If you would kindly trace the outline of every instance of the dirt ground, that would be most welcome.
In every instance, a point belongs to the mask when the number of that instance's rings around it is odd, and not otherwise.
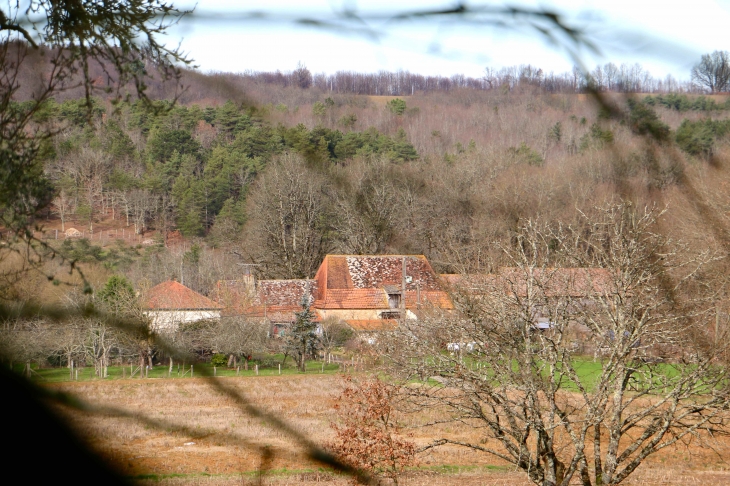
[[[222,394],[206,379],[122,380],[60,384],[52,386],[74,393],[93,404],[124,410],[131,417],[118,417],[111,410],[94,415],[68,410],[63,411],[82,434],[126,475],[140,478],[142,483],[240,485],[254,484],[291,485],[327,484],[346,485],[349,479],[321,471],[321,466],[309,460],[302,449],[285,433],[271,425],[266,417],[256,417],[241,409],[240,402]],[[250,403],[287,422],[300,434],[318,443],[324,443],[333,436],[330,424],[335,418],[333,404],[342,384],[339,376],[311,374],[275,377],[217,378],[218,382],[243,395]],[[420,456],[418,467],[405,475],[400,484],[413,485],[530,485],[524,474],[484,454],[456,447],[442,447]],[[668,449],[648,458],[626,484],[667,485],[702,484],[730,484],[730,440],[724,439],[714,443],[716,451],[685,446]],[[475,440],[477,431],[443,424],[437,428],[413,428],[413,441],[426,445],[433,437],[446,435]],[[261,468],[264,450],[272,457],[265,467],[269,472],[260,483],[257,473]]]

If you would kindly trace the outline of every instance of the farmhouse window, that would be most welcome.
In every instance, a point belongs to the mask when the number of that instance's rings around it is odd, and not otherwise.
[[[397,309],[400,307],[401,301],[401,294],[399,293],[389,293],[388,296],[388,300],[389,308],[392,309]]]

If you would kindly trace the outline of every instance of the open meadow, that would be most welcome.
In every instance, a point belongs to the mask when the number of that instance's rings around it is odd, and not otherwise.
[[[322,445],[335,436],[329,424],[336,419],[334,402],[343,385],[341,374],[314,374],[176,379],[125,379],[59,383],[45,385],[55,390],[70,392],[96,405],[119,408],[137,414],[137,418],[121,418],[109,413],[91,415],[66,408],[61,411],[93,446],[120,468],[123,474],[145,483],[186,484],[261,484],[316,484],[322,482],[335,485],[347,484],[349,479],[332,474],[306,458],[301,448],[282,432],[270,426],[265,419],[255,418],[244,412],[234,400],[218,392],[209,380],[214,380],[241,393],[255,406],[285,420],[304,435]],[[401,484],[416,485],[434,484],[495,485],[530,484],[525,475],[482,453],[452,446],[444,446],[419,455],[418,465],[407,472]],[[730,484],[729,462],[730,440],[719,436],[714,444],[716,452],[691,446],[670,448],[650,457],[625,484],[675,485],[686,484]],[[448,424],[417,428],[418,424],[439,419],[439,410],[401,418],[406,431],[419,446],[443,435],[474,442],[478,430]],[[267,473],[261,478],[263,451],[271,452],[271,461],[264,461]]]

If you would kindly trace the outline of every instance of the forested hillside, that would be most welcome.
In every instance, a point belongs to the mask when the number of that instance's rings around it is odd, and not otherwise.
[[[208,294],[217,278],[237,278],[244,264],[254,263],[258,276],[276,278],[311,277],[326,253],[423,253],[440,272],[485,272],[503,264],[501,246],[510,244],[512,231],[527,218],[570,221],[575,214],[619,197],[668,208],[665,230],[693,244],[712,245],[721,230],[709,226],[705,212],[712,207],[714,220],[724,219],[730,200],[724,188],[729,179],[723,161],[728,154],[725,140],[730,129],[726,98],[688,95],[607,95],[613,113],[586,94],[554,94],[528,82],[489,90],[457,89],[397,97],[339,94],[313,86],[250,84],[248,91],[236,91],[215,75],[204,82],[220,87],[194,102],[158,100],[159,116],[141,102],[116,104],[96,98],[90,119],[81,100],[69,99],[47,103],[35,121],[54,124],[60,133],[47,148],[44,170],[57,193],[39,225],[46,229],[75,227],[86,232],[123,229],[155,244],[143,247],[120,243],[66,240],[61,248],[79,260],[97,264],[101,276],[118,271],[149,284],[179,276],[196,289]]]

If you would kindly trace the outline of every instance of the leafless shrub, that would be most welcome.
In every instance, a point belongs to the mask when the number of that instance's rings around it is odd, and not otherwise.
[[[357,469],[364,470],[376,477],[387,478],[397,485],[398,479],[404,468],[415,464],[416,447],[413,442],[401,436],[394,403],[399,389],[376,378],[359,383],[354,383],[351,377],[346,377],[344,389],[334,404],[341,422],[332,424],[336,437],[328,446],[341,460]]]

